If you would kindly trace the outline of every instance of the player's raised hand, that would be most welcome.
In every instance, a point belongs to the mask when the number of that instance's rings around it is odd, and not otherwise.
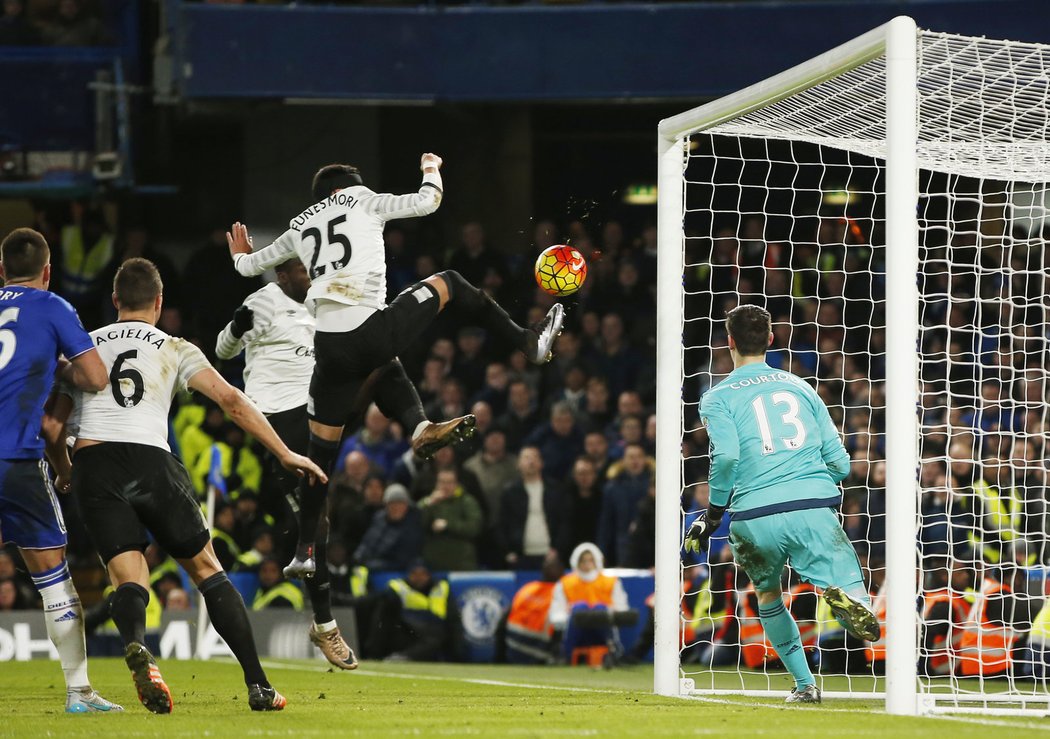
[[[252,239],[248,232],[247,227],[239,222],[233,224],[231,231],[227,232],[226,237],[232,258],[238,254],[250,254],[252,251]]]
[[[420,164],[421,171],[425,172],[428,168],[432,168],[438,170],[442,167],[443,161],[441,157],[432,153],[424,153],[421,158],[421,166]]]
[[[328,476],[310,459],[300,454],[289,452],[288,455],[281,459],[281,463],[284,468],[301,476],[306,476],[311,485],[317,482],[328,483]]]

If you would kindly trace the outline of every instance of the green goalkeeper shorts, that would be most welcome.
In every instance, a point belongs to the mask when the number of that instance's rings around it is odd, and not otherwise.
[[[731,522],[729,540],[736,562],[747,572],[757,591],[772,592],[781,589],[781,578],[785,564],[789,564],[802,580],[823,589],[832,584],[848,592],[864,589],[859,560],[853,546],[845,534],[834,511],[828,507],[777,513],[751,520]]]

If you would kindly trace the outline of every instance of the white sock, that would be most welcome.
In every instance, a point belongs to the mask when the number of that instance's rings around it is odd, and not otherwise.
[[[50,638],[57,650],[68,690],[85,688],[89,686],[82,605],[71,580],[67,562],[63,560],[61,564],[50,570],[31,576],[42,598],[46,627]]]
[[[414,431],[412,435],[412,439],[414,440],[419,437],[425,428],[430,425],[430,421],[421,421],[417,426]]]
[[[337,628],[337,623],[334,619],[330,621],[322,624],[314,623],[315,629],[318,633],[324,633],[333,630]]]

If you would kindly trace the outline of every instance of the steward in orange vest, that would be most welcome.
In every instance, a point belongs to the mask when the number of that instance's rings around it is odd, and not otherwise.
[[[600,628],[580,628],[574,622],[573,615],[585,612],[620,612],[629,610],[627,596],[619,579],[602,573],[604,561],[603,555],[596,545],[586,542],[575,547],[570,558],[572,572],[561,578],[553,590],[549,618],[550,623],[555,631],[564,633],[562,640],[562,650],[567,660],[572,661],[574,649],[612,645],[616,648],[622,650],[618,643],[618,631],[611,625]]]
[[[1009,567],[1002,583],[987,576],[966,621],[964,631],[958,651],[957,674],[964,676],[990,676],[1007,674],[1013,663],[1012,651],[1020,635],[1031,628],[1034,607],[1038,603],[1022,594],[1025,583],[1025,570],[1015,567]]]
[[[939,562],[930,571],[928,585],[922,594],[923,600],[921,624],[922,630],[919,671],[921,676],[937,676],[950,675],[956,662],[972,600],[968,600],[967,596],[973,593],[967,569],[956,567],[949,571],[947,562]]]
[[[506,629],[505,644],[507,661],[514,663],[537,664],[546,664],[551,662],[553,656],[551,642],[554,631],[548,617],[555,588],[565,569],[557,557],[548,557],[544,562],[542,573],[543,579],[527,583],[518,590],[514,597],[506,619]]]

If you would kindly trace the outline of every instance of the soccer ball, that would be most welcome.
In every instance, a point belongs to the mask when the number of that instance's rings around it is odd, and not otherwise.
[[[537,283],[547,293],[560,297],[568,296],[576,292],[585,281],[587,273],[587,264],[582,254],[575,248],[565,245],[554,245],[542,251],[535,262],[535,275]]]

